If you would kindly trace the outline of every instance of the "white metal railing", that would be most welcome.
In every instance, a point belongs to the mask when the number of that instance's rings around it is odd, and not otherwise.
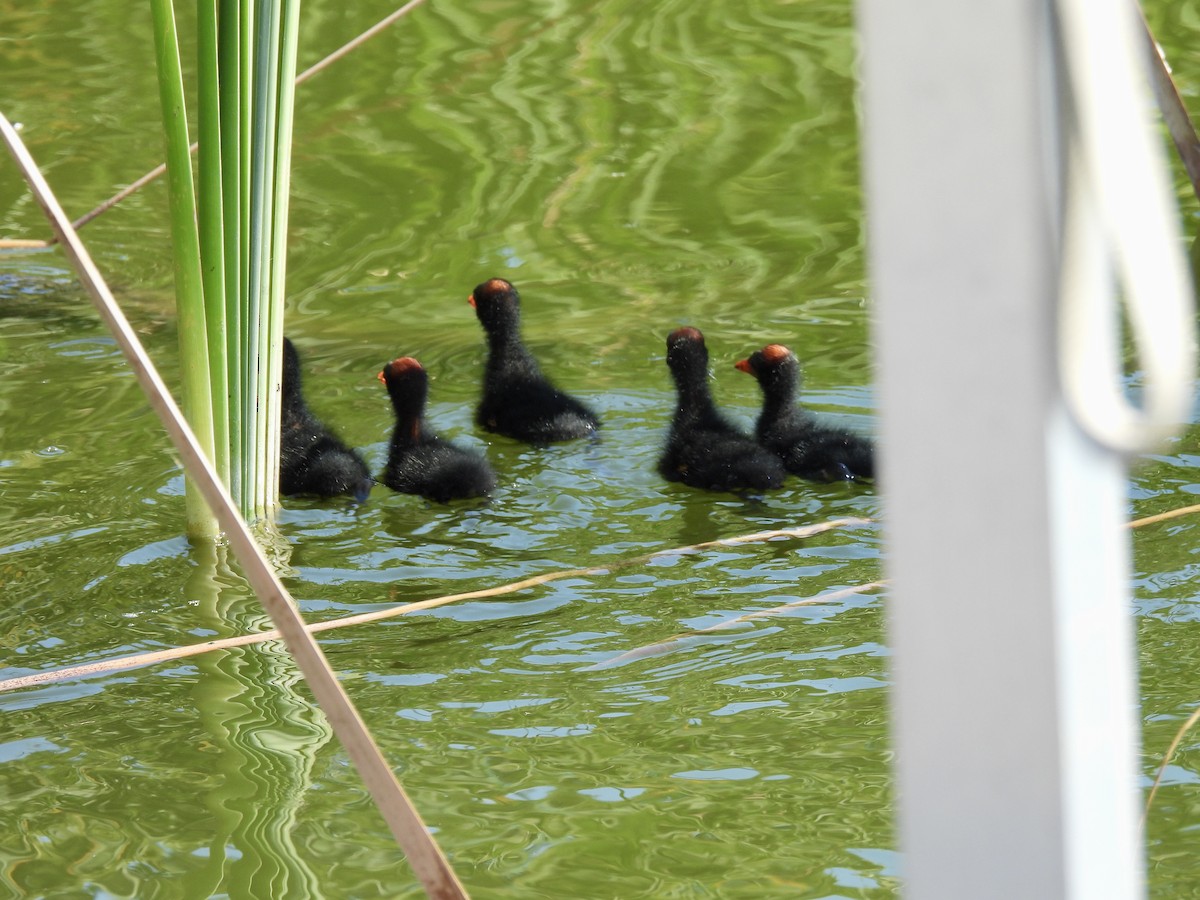
[[[1177,220],[1152,119],[1134,10],[1128,0],[1010,0],[979,5],[951,0],[859,0],[864,82],[864,153],[871,270],[878,342],[882,489],[886,519],[890,643],[894,651],[892,703],[905,895],[926,900],[1134,899],[1145,892],[1138,814],[1137,705],[1126,517],[1126,457],[1164,438],[1188,413],[1194,368],[1194,327]],[[1118,277],[1141,364],[1144,393],[1137,408],[1124,397],[1120,366]]]

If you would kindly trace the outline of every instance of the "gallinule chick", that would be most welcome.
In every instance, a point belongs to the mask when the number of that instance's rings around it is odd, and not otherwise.
[[[516,288],[506,280],[494,278],[477,286],[468,299],[487,335],[488,353],[481,400],[476,413],[477,424],[489,431],[532,443],[544,443],[584,437],[594,434],[600,423],[596,414],[581,402],[555,388],[542,372],[520,338],[520,300]]]
[[[780,487],[786,477],[785,469],[777,456],[761,447],[722,416],[712,401],[708,384],[708,355],[701,331],[685,326],[674,331],[667,337],[667,363],[676,384],[678,401],[665,448],[658,464],[658,471],[666,479],[705,489],[731,491]]]
[[[803,478],[816,481],[850,480],[859,477],[874,478],[874,452],[871,440],[847,430],[822,424],[813,414],[796,404],[801,372],[796,355],[784,346],[772,343],[735,364],[736,368],[755,377],[763,391],[764,405],[756,426],[756,437],[760,444],[780,457],[789,471]]]
[[[299,356],[291,340],[284,338],[281,404],[280,491],[283,495],[313,494],[325,497],[348,494],[360,501],[365,500],[373,483],[365,462],[321,423],[307,407],[302,394]]]
[[[426,426],[424,415],[428,386],[428,374],[414,357],[402,357],[388,363],[378,375],[379,380],[386,386],[396,415],[396,425],[391,440],[387,465],[382,478],[383,483],[398,492],[418,495],[437,502],[488,495],[494,488],[497,479],[485,458],[442,439]]]

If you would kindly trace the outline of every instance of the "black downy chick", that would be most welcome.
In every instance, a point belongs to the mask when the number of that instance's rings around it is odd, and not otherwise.
[[[666,479],[705,489],[729,491],[768,489],[778,487],[785,481],[786,473],[779,457],[765,450],[726,419],[716,408],[711,398],[708,382],[708,354],[701,331],[685,326],[672,332],[667,339],[667,363],[676,384],[678,401],[666,444],[658,464],[658,471]]]
[[[874,449],[870,440],[851,431],[823,424],[810,412],[796,403],[800,380],[800,368],[796,355],[786,347],[772,343],[735,364],[736,368],[755,377],[763,391],[764,405],[756,426],[756,438],[762,446],[779,456],[789,472],[809,480],[826,482],[859,478],[874,478]]]
[[[424,414],[428,389],[428,374],[414,357],[402,357],[388,363],[378,375],[379,380],[386,386],[396,415],[396,423],[391,440],[387,465],[381,481],[395,491],[418,495],[437,502],[489,495],[497,483],[493,471],[484,457],[440,438],[426,425]]]
[[[282,408],[280,459],[280,493],[286,495],[310,494],[326,497],[348,494],[360,502],[366,499],[373,483],[365,462],[317,419],[307,407],[302,394],[299,356],[291,341],[285,337],[283,344]]]
[[[583,403],[557,389],[541,372],[536,362],[522,342],[520,334],[520,302],[517,290],[510,282],[496,277],[477,286],[468,299],[487,335],[488,353],[481,400],[476,413],[476,422],[488,431],[532,443],[545,443],[592,436],[600,425],[597,415]]]

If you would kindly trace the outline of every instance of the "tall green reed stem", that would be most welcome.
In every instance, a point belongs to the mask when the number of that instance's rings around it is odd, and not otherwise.
[[[183,84],[172,0],[152,0],[166,137],[183,375],[183,407],[205,444],[211,460],[247,519],[271,518],[278,505],[278,475],[281,363],[289,180],[299,0],[198,0],[197,111],[199,154],[197,190],[193,195]],[[215,534],[215,525],[201,521],[202,507],[189,493],[189,532],[197,536]]]
[[[196,203],[194,194],[184,91],[174,11],[170,0],[152,0],[156,56],[167,148],[168,184],[183,383],[181,404],[202,448],[211,461],[216,459],[206,316],[201,269]],[[214,537],[218,531],[215,519],[189,481],[186,498],[188,532],[195,537]]]
[[[249,103],[243,101],[241,0],[219,0],[217,19],[217,75],[221,89],[218,93],[220,141],[222,220],[224,266],[224,288],[227,355],[229,436],[231,464],[226,486],[245,517],[248,511],[242,500],[244,494],[241,462],[245,453],[245,443],[242,438],[243,398],[245,394],[242,329],[243,313],[241,300],[245,293],[243,286],[243,212],[248,206],[248,193],[242,191],[243,153],[243,110],[248,115]]]
[[[198,151],[199,176],[198,191],[202,205],[217,209],[206,208],[198,221],[211,388],[215,456],[212,460],[219,476],[226,485],[230,485],[229,381],[223,214],[221,138],[218,44],[218,19],[215,0],[199,0],[197,23],[199,133],[209,139],[201,141]]]
[[[271,301],[268,308],[269,342],[273,347],[281,347],[283,339],[287,244],[294,103],[299,25],[300,0],[284,0],[280,36],[277,113],[275,120],[276,136],[275,140],[276,154],[272,186],[275,203],[271,253]],[[270,498],[276,498],[279,479],[279,455],[280,430],[277,426],[268,429],[267,440],[265,484],[271,486]],[[268,422],[279,422],[281,414],[281,391],[272,391],[268,396]],[[276,352],[270,356],[270,382],[278,385],[282,376],[282,354]]]

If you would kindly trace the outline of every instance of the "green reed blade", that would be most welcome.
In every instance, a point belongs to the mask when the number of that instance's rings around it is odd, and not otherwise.
[[[269,378],[269,300],[272,240],[275,198],[274,185],[276,142],[275,122],[278,93],[278,60],[281,17],[281,0],[270,0],[258,6],[255,25],[254,112],[252,123],[255,151],[252,161],[251,192],[251,228],[250,291],[247,310],[250,321],[250,357],[253,362],[257,396],[261,401],[255,405],[253,434],[257,449],[269,446],[268,434],[270,427],[266,400],[271,390]],[[254,453],[250,461],[253,507],[256,516],[267,515],[274,504],[268,501],[277,493],[267,483],[269,470],[264,456]]]
[[[245,398],[256,396],[255,368],[251,356],[251,323],[246,298],[251,297],[251,223],[252,191],[253,119],[255,100],[254,75],[255,43],[255,4],[249,0],[237,0],[237,25],[239,33],[240,113],[239,153],[241,160],[239,188],[240,200],[241,254],[239,276],[240,331],[239,335],[242,393]],[[242,431],[243,451],[241,455],[242,485],[241,509],[248,518],[252,516],[254,488],[254,479],[251,465],[255,415],[253,405],[245,401],[242,411]]]
[[[182,405],[200,444],[210,460],[214,458],[213,424],[203,289],[185,103],[174,11],[170,0],[151,0],[158,76],[167,150],[168,182],[176,295],[178,308],[182,377]],[[216,535],[218,529],[215,518],[189,480],[186,503],[189,534],[199,537]]]
[[[152,0],[166,128],[185,388],[185,407],[199,413],[195,425],[222,478],[247,517],[272,517],[278,504],[281,354],[286,271],[286,240],[299,0],[197,0],[198,107],[200,147],[198,197],[193,192],[178,41],[171,0]]]
[[[216,0],[198,0],[197,9],[199,176],[197,195],[199,238],[207,335],[214,445],[214,465],[221,480],[228,486],[230,480],[230,434],[225,287],[225,254],[221,148],[220,89],[218,58],[218,32]]]
[[[269,295],[268,350],[269,354],[267,406],[268,444],[266,452],[267,470],[264,479],[268,492],[268,507],[278,506],[279,452],[281,401],[280,381],[286,286],[287,236],[297,48],[298,43],[300,0],[283,0],[278,63],[278,88],[275,149],[275,164],[273,176],[274,216],[272,227],[272,252],[271,287]]]
[[[245,454],[245,436],[243,428],[243,403],[244,391],[241,292],[243,263],[242,190],[242,91],[240,15],[241,0],[218,0],[218,73],[220,102],[222,211],[225,262],[226,370],[231,465],[227,485],[240,510],[246,511],[242,461]]]

